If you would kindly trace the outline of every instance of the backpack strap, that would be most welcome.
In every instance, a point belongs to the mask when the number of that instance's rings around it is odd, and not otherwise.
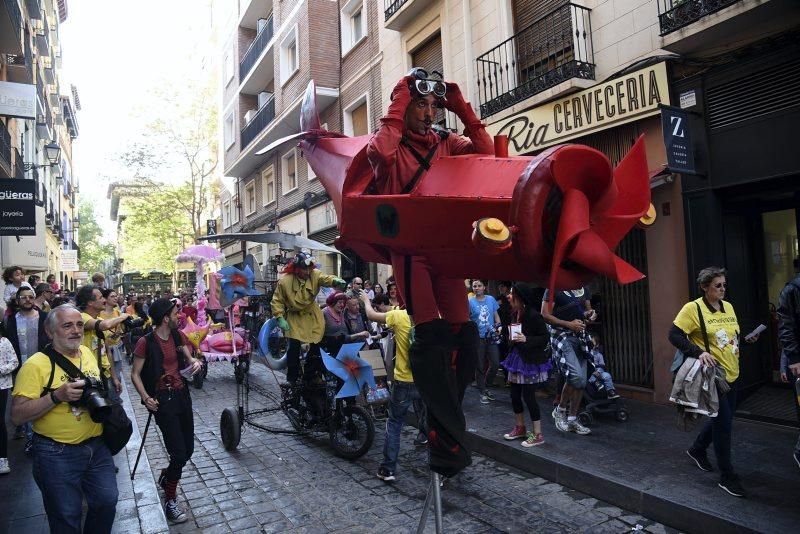
[[[430,162],[437,150],[440,142],[439,141],[431,147],[429,151],[425,157],[421,156],[419,152],[413,147],[404,135],[401,139],[400,143],[410,150],[410,151],[420,165],[411,180],[405,185],[400,194],[407,194],[412,190],[423,173],[430,169]]]
[[[710,348],[708,336],[706,327],[702,311],[700,305],[696,301],[696,307],[697,307],[700,325],[702,335],[706,352],[710,354]]]

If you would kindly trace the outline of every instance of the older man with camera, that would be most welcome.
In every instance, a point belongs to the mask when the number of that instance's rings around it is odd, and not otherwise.
[[[113,458],[102,437],[103,425],[94,421],[87,402],[87,393],[97,393],[98,389],[86,388],[86,381],[69,379],[68,372],[55,362],[61,356],[78,368],[82,374],[99,386],[100,372],[96,355],[81,343],[84,335],[84,322],[80,311],[68,304],[54,308],[48,315],[44,324],[46,333],[53,340],[46,353],[38,352],[27,359],[20,369],[12,395],[11,417],[13,425],[33,421],[33,476],[41,492],[51,533],[81,533],[82,504],[84,497],[88,508],[83,533],[107,533],[111,531],[115,516],[118,493]]]

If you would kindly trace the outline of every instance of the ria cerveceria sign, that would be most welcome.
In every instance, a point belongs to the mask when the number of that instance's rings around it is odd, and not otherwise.
[[[658,114],[660,104],[669,104],[669,97],[666,64],[662,62],[579,92],[547,103],[488,125],[487,130],[490,135],[507,135],[509,139],[509,155],[528,153],[603,129]]]

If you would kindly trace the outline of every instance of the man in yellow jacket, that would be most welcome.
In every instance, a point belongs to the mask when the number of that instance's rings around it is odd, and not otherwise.
[[[310,355],[319,354],[319,344],[324,332],[324,318],[315,298],[321,287],[345,287],[346,283],[343,279],[322,273],[316,269],[313,258],[306,252],[300,252],[284,269],[285,276],[278,281],[271,303],[272,314],[277,320],[278,325],[283,331],[289,342],[287,354],[287,382],[294,384],[299,376],[301,343],[311,343]]]

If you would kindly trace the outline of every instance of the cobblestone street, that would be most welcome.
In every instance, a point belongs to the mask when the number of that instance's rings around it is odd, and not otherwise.
[[[365,456],[353,462],[335,457],[324,436],[300,436],[270,433],[245,427],[239,448],[232,452],[225,451],[220,440],[219,421],[222,409],[236,404],[235,384],[231,364],[212,363],[203,389],[192,389],[195,417],[195,452],[185,471],[179,490],[191,507],[189,522],[171,527],[171,532],[415,532],[428,482],[424,448],[413,447],[414,430],[406,426],[402,438],[397,481],[389,486],[375,476],[383,444],[382,422],[377,423],[375,443]],[[476,455],[473,466],[447,482],[442,490],[445,532],[623,532],[635,529],[637,524],[652,532],[670,531],[661,525],[569,489]],[[168,460],[153,423],[145,447],[155,477]],[[262,365],[254,365],[250,379],[277,390],[277,385]],[[144,428],[147,414],[135,393],[131,396],[140,429]],[[259,398],[252,393],[250,409],[258,406]],[[426,531],[433,531],[432,512]],[[277,423],[284,415],[275,414]]]

